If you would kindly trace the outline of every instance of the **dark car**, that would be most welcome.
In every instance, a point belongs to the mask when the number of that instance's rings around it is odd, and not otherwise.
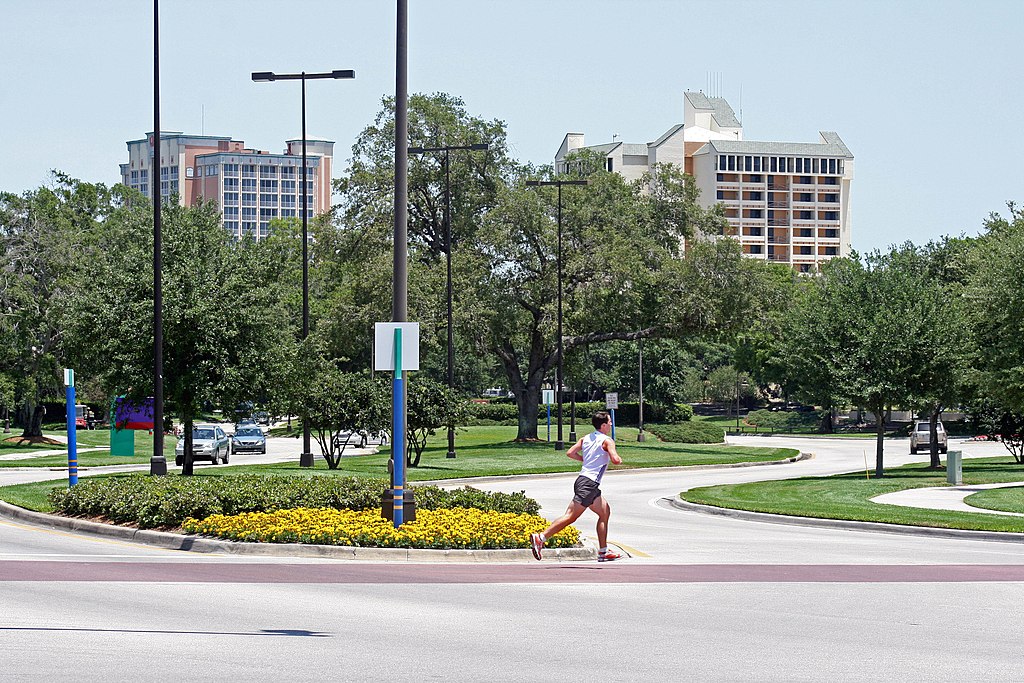
[[[232,453],[250,452],[266,454],[266,438],[261,428],[255,425],[240,425],[236,429],[231,441]]]

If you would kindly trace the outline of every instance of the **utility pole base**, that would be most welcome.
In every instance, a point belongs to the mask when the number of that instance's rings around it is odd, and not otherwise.
[[[454,459],[456,458],[456,454],[453,450],[449,450],[446,455],[446,458],[450,459]]]
[[[165,456],[152,456],[150,463],[151,468],[150,471],[150,475],[155,476],[163,476],[167,475],[167,465]]]
[[[565,450],[565,446],[563,441],[557,440],[554,443],[554,450],[559,451]]]
[[[314,455],[310,452],[303,452],[300,456],[300,461],[299,463],[300,467],[307,467],[312,468],[314,465]]]

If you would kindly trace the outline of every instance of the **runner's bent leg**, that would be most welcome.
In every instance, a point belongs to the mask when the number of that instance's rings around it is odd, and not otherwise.
[[[607,526],[610,515],[610,507],[603,498],[603,496],[599,496],[588,508],[598,515],[597,527],[596,529],[598,538],[599,548],[607,548]]]
[[[586,508],[575,501],[570,502],[565,514],[553,521],[547,529],[543,533],[544,538],[548,539],[579,518],[586,509]]]

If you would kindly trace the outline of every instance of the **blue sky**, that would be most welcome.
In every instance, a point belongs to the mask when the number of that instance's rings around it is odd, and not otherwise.
[[[1024,3],[998,0],[903,2],[804,0],[798,1],[410,0],[409,91],[448,92],[463,98],[472,114],[506,121],[513,155],[524,162],[550,163],[566,131],[584,132],[587,143],[652,141],[682,118],[682,92],[707,88],[710,73],[742,118],[746,140],[817,141],[818,130],[837,130],[857,159],[852,195],[854,249],[866,251],[909,239],[920,244],[947,234],[976,234],[990,211],[1004,211],[1007,200],[1024,201],[1024,138],[1019,127],[1024,105],[1018,70]],[[343,168],[356,135],[374,119],[382,96],[394,93],[395,3],[385,0],[162,0],[161,5],[161,128],[231,137],[276,153],[300,131],[298,83],[252,83],[249,72],[356,69],[357,80],[311,82],[306,93],[308,134],[335,140],[338,169]],[[0,46],[0,191],[22,192],[45,183],[51,168],[78,178],[111,184],[118,181],[118,164],[127,159],[126,142],[152,130],[152,2],[145,0],[0,0],[5,29]]]

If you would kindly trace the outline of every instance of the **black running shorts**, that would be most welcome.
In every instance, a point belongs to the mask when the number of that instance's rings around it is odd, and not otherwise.
[[[574,486],[574,496],[573,500],[584,507],[588,507],[594,503],[594,501],[602,495],[598,483],[582,475],[577,477]]]

